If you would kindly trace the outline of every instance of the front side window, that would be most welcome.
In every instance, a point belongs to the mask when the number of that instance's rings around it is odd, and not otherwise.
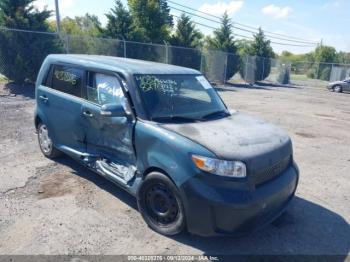
[[[55,65],[53,69],[51,87],[56,90],[69,94],[79,97],[81,97],[82,93],[82,88],[84,76],[84,70],[81,69],[63,65]]]
[[[165,120],[166,121],[173,119],[204,120],[208,117],[218,117],[219,115],[223,116],[228,114],[227,109],[218,95],[203,75],[172,75],[168,74],[160,75],[153,75],[145,74],[143,75],[135,75],[135,79],[145,107],[150,119],[157,121]]]
[[[112,103],[117,104],[122,104],[123,106],[124,101],[124,97],[122,89],[119,80],[115,76],[98,73],[89,73],[90,77],[89,84],[87,88],[87,99],[90,101],[100,105],[108,104]]]

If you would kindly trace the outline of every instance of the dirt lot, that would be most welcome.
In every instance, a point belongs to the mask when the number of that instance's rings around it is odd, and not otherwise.
[[[0,254],[257,254],[337,254],[346,257],[350,251],[350,116],[350,94],[334,94],[321,89],[303,88],[222,88],[220,92],[229,107],[239,109],[272,122],[288,131],[294,142],[295,158],[301,170],[300,182],[296,197],[284,215],[267,227],[249,236],[241,238],[201,238],[185,234],[170,238],[155,233],[148,228],[137,211],[135,200],[122,190],[95,174],[80,166],[67,157],[55,162],[45,159],[39,151],[32,121],[34,102],[33,88],[27,87],[19,88],[11,85],[6,89],[0,87]]]

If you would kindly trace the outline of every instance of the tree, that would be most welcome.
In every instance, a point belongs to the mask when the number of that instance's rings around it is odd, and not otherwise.
[[[131,29],[131,36],[132,40],[140,42],[149,42],[161,44],[169,40],[171,29],[173,25],[172,17],[170,14],[170,10],[167,4],[166,0],[128,0],[128,6],[132,20]],[[163,46],[141,44],[133,42],[128,42],[126,46],[126,57],[162,62],[167,62],[165,54],[166,50]]]
[[[339,63],[348,64],[350,63],[350,54],[349,52],[345,52],[339,51],[341,52],[338,52],[337,56],[337,60]]]
[[[260,81],[266,78],[270,74],[271,68],[271,58],[275,57],[273,50],[270,44],[271,44],[270,40],[266,39],[263,31],[260,27],[258,33],[254,35],[254,39],[249,46],[246,47],[244,53],[249,56],[253,56],[255,59],[249,58],[243,59],[243,63],[241,69],[241,74],[245,79],[249,79],[255,81]],[[246,63],[248,59],[248,65]]]
[[[214,33],[214,37],[209,37],[208,40],[208,47],[212,49],[215,49],[220,50],[225,52],[236,53],[237,49],[236,45],[235,44],[232,29],[232,24],[227,14],[227,12],[226,11],[221,19],[221,25],[219,29],[214,30],[213,35]]]
[[[314,52],[315,62],[332,63],[336,62],[337,58],[337,54],[335,48],[330,46],[327,46],[321,45],[317,47]]]
[[[94,36],[96,37],[101,35],[102,30],[101,23],[98,18],[97,16],[86,13],[84,16],[75,16],[74,18],[66,17],[61,20],[61,33],[64,34],[75,35],[90,36]],[[52,20],[49,23],[51,30],[55,31],[56,29],[56,21]]]
[[[110,42],[98,38],[103,35],[103,30],[100,22],[97,16],[86,13],[85,15],[81,16],[75,16],[74,18],[66,17],[61,20],[61,33],[65,38],[67,42],[66,48],[69,53],[92,54],[115,55],[115,45],[112,47]],[[52,19],[49,23],[52,30],[56,30],[56,23]]]
[[[5,30],[0,32],[0,59],[6,62],[1,73],[10,79],[18,83],[23,83],[26,79],[30,81],[35,81],[36,77],[42,62],[47,55],[51,53],[57,53],[61,51],[61,44],[56,35],[33,33],[27,33]],[[26,30],[41,31],[50,32],[48,23],[45,21],[51,16],[51,11],[45,9],[41,11],[36,10],[33,5],[34,0],[0,0],[0,26],[10,28],[14,28]]]
[[[191,21],[190,17],[185,14],[182,14],[179,19],[177,23],[177,26],[174,34],[171,38],[170,41],[173,45],[186,47],[193,48],[200,46],[201,38],[202,40],[203,36],[200,31],[196,28],[195,24]]]
[[[330,79],[331,69],[332,68],[331,64],[326,64],[329,63],[333,63],[337,62],[337,54],[335,48],[330,46],[318,45],[320,46],[316,47],[315,51],[313,52],[314,60],[317,64],[316,63],[314,67],[319,67],[314,69],[315,71],[315,76],[318,80],[319,79],[327,81]]]
[[[227,12],[225,12],[221,19],[221,27],[213,31],[214,37],[207,37],[207,47],[210,49],[214,49],[229,53],[230,53],[227,58],[226,73],[226,80],[231,78],[239,69],[240,60],[237,51],[238,51],[234,40],[232,27],[232,23],[227,14]]]
[[[168,5],[167,0],[159,0],[160,8],[161,12],[163,16],[163,18],[166,24],[170,25],[170,27],[173,27],[174,23],[173,22],[173,17],[174,16],[170,15],[170,7]]]
[[[193,68],[200,69],[201,61],[201,51],[195,48],[200,47],[203,36],[192,21],[188,15],[182,14],[178,21],[174,34],[170,37],[170,43],[175,46],[180,46],[178,47],[173,47],[169,48],[170,52],[170,58],[171,64]],[[187,48],[181,48],[185,46]]]
[[[115,7],[111,8],[110,12],[106,15],[107,19],[107,23],[106,28],[104,32],[106,36],[113,38],[122,38],[126,40],[132,40],[132,20],[131,16],[129,12],[124,6],[120,0],[116,0],[115,3]]]
[[[134,39],[140,41],[158,43],[162,43],[170,38],[170,32],[173,25],[172,17],[170,14],[170,10],[167,4],[166,0],[128,0],[129,9],[131,14],[132,20]]]

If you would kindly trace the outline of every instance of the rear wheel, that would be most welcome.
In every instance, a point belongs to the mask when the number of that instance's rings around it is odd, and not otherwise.
[[[147,175],[138,192],[137,199],[138,207],[141,214],[146,223],[154,230],[159,233],[166,235],[174,235],[180,233],[185,228],[185,220],[183,204],[178,190],[172,181],[165,175],[159,172],[153,172]]]
[[[50,137],[49,138],[49,133],[48,129],[46,125],[42,123],[39,123],[38,128],[38,140],[40,148],[42,152],[46,157],[51,158],[55,158],[61,155],[62,155],[62,153],[54,147],[53,143]]]
[[[333,87],[333,90],[338,93],[341,93],[342,91],[342,87],[339,85],[337,85]]]

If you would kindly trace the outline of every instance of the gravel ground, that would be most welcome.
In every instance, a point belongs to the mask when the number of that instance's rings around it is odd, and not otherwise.
[[[34,93],[31,87],[17,87],[9,84],[6,88],[2,84],[0,92],[0,254],[193,254],[295,254],[340,255],[345,258],[350,253],[350,178],[350,94],[338,94],[319,89],[305,88],[279,88],[275,87],[245,88],[225,87],[218,89],[228,106],[265,119],[286,129],[293,139],[296,160],[301,170],[300,182],[295,198],[284,215],[267,227],[251,235],[240,238],[202,238],[185,234],[171,238],[157,234],[148,228],[137,211],[135,200],[124,191],[66,157],[56,162],[44,158],[39,150],[33,126]]]

